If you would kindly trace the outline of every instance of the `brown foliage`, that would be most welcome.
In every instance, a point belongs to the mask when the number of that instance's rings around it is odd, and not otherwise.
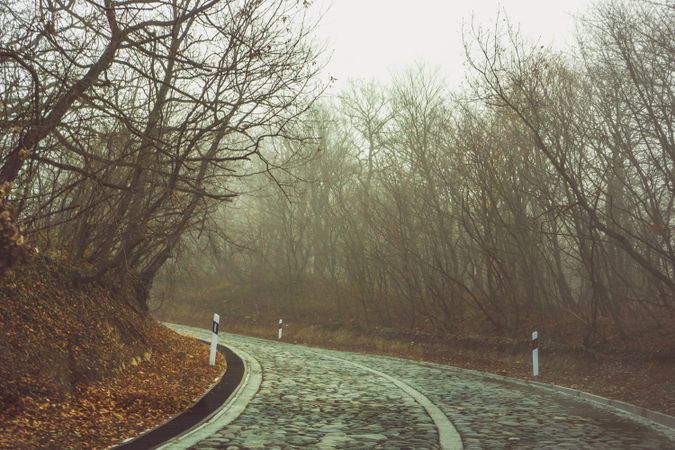
[[[77,384],[73,392],[58,400],[53,397],[29,396],[22,397],[13,408],[0,413],[0,448],[78,448],[98,449],[107,448],[128,438],[133,437],[164,422],[186,409],[217,381],[225,368],[225,359],[219,353],[216,367],[208,367],[208,347],[195,339],[179,336],[161,326],[151,327],[148,337],[157,347],[155,352],[146,354],[146,358],[139,363],[129,366],[112,376],[96,382]]]
[[[208,348],[195,340],[181,337],[159,325],[133,307],[136,289],[120,289],[115,280],[79,285],[77,269],[42,256],[8,270],[0,282],[0,448],[105,448],[163,422],[185,409],[207,390],[224,368],[222,356],[216,368],[208,368]]]

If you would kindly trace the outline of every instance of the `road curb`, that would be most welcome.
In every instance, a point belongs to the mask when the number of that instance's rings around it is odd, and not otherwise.
[[[667,427],[675,431],[675,417],[625,402],[600,396],[583,391],[567,387],[534,381],[520,380],[527,384],[554,391],[563,394],[583,399],[607,407],[608,405],[612,409],[617,409],[629,414],[638,416],[656,423],[661,426]]]
[[[258,361],[247,353],[230,345],[226,346],[243,361],[244,372],[240,382],[235,390],[221,406],[210,415],[188,430],[162,443],[157,449],[169,449],[173,450],[186,449],[200,441],[206,439],[239,417],[253,397],[257,394],[262,380],[262,369]],[[183,328],[173,327],[174,331],[189,334],[203,340],[208,339],[195,333],[203,331],[200,329],[181,326]]]
[[[161,446],[165,442],[187,433],[218,412],[222,404],[226,403],[238,389],[242,382],[244,371],[244,363],[242,359],[228,348],[221,345],[217,349],[225,356],[227,363],[227,369],[218,382],[207,391],[188,408],[159,425],[146,431],[135,437],[118,444],[112,448],[116,450],[142,450]]]
[[[466,373],[486,379],[506,382],[522,386],[533,387],[569,397],[572,397],[586,401],[597,407],[638,422],[656,429],[675,438],[675,417],[625,402],[600,396],[576,389],[538,381],[515,378],[477,370],[442,364],[408,359],[384,355],[377,355],[384,358],[414,362],[423,366],[447,369],[460,373]]]
[[[515,378],[484,372],[450,366],[455,370],[468,372],[480,376],[508,382],[525,386],[530,386],[550,391],[551,392],[584,400],[594,404],[595,406],[615,412],[619,412],[628,417],[634,420],[641,419],[639,422],[656,426],[657,428],[664,427],[675,433],[675,417],[625,402],[600,396],[576,389],[553,384]]]

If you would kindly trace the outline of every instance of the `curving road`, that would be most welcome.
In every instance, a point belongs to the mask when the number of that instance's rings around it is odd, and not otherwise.
[[[386,357],[325,350],[221,333],[220,340],[242,355],[254,373],[248,380],[249,400],[244,393],[232,411],[192,436],[166,448],[223,449],[262,448],[269,449],[296,448],[467,449],[553,448],[558,449],[675,449],[675,430],[650,426],[584,402],[538,388],[485,377],[451,367]],[[172,326],[179,332],[207,338],[210,332],[182,326]]]

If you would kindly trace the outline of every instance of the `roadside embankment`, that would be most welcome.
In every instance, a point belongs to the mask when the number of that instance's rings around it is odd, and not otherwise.
[[[132,285],[122,288],[120,281],[111,278],[95,283],[80,283],[77,268],[64,262],[37,255],[27,263],[16,266],[0,277],[0,448],[105,448],[160,424],[188,407],[209,388],[224,371],[225,361],[220,355],[216,367],[208,367],[208,347],[194,339],[180,336],[160,325],[145,312],[138,297],[143,291]]]

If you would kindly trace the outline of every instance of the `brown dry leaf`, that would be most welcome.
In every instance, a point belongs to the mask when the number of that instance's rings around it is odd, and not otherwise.
[[[158,425],[186,409],[211,386],[214,378],[218,379],[225,367],[224,358],[219,353],[216,367],[208,367],[208,347],[195,339],[179,336],[163,327],[154,326],[148,338],[158,343],[150,361],[143,361],[137,366],[128,365],[126,370],[98,382],[77,385],[74,393],[63,398],[37,398],[29,396],[22,398],[18,414],[10,415],[8,410],[0,412],[0,448],[26,449],[46,446],[60,448],[78,447],[96,449],[103,449]],[[189,372],[189,383],[185,377]]]

